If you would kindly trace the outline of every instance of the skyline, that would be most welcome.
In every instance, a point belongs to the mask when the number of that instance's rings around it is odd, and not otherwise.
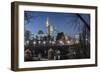
[[[59,32],[64,32],[65,35],[74,36],[75,34],[79,34],[80,33],[82,28],[84,25],[84,24],[76,14],[77,13],[66,13],[52,12],[46,12],[32,11],[24,11],[24,30],[28,30],[35,35],[37,34],[39,30],[42,30],[45,34],[47,32],[45,24],[46,22],[47,17],[48,19],[49,25],[54,26],[52,27],[56,27],[54,28]],[[90,14],[80,14],[89,25],[90,27]]]

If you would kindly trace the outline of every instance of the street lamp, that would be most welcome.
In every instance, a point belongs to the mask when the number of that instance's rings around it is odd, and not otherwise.
[[[46,43],[46,41],[43,41],[43,45],[47,44]]]
[[[36,45],[36,41],[33,41],[33,45],[35,46]]]

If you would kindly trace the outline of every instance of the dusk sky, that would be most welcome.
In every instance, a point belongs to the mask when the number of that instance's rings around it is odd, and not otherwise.
[[[24,11],[24,30],[27,30],[32,31],[30,32],[36,35],[40,29],[41,30],[45,33],[46,33],[46,26],[45,25],[47,17],[48,19],[49,25],[50,25],[54,26],[56,30],[60,32],[64,32],[65,35],[74,36],[74,35],[79,33],[81,29],[80,25],[81,26],[85,25],[84,24],[80,18],[74,13],[60,13],[56,12],[58,13],[54,12],[44,12],[30,11]],[[90,15],[88,14],[80,14],[89,25],[90,25]]]

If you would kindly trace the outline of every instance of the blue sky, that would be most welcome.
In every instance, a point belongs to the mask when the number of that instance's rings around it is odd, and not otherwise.
[[[75,13],[60,13],[56,12],[58,13],[54,12],[45,12],[31,11],[24,11],[24,29],[27,30],[32,31],[30,32],[36,35],[38,31],[39,30],[43,30],[41,31],[46,32],[46,27],[45,26],[46,20],[48,17],[49,24],[55,27],[57,31],[62,32],[66,33],[65,34],[65,35],[74,36],[74,35],[79,33],[81,29],[80,25],[81,26],[85,25],[84,24],[80,19]],[[88,14],[80,14],[89,25],[90,25],[90,15]]]

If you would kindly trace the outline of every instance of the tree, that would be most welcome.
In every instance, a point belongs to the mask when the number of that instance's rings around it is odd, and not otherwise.
[[[44,34],[44,33],[41,29],[40,31],[39,29],[38,34]]]
[[[30,39],[31,36],[31,32],[28,30],[26,30],[24,34],[25,40],[25,41]]]

